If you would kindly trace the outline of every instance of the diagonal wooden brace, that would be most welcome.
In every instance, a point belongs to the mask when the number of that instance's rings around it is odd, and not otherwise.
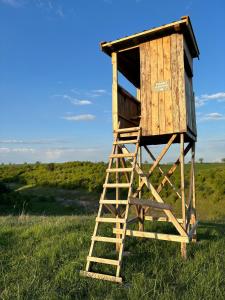
[[[177,190],[175,186],[171,181],[167,175],[165,173],[159,165],[158,168],[162,175],[164,175],[164,177],[166,180],[170,185],[173,189],[179,198],[181,198],[181,196],[179,192]],[[145,144],[144,147],[146,151],[152,159],[154,161],[156,161],[156,159],[154,155],[152,153]]]

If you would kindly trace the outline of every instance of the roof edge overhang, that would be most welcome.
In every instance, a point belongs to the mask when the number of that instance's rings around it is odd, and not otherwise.
[[[189,16],[182,16],[181,20],[177,21],[158,27],[147,30],[122,38],[109,42],[101,42],[100,45],[101,50],[110,56],[111,56],[112,52],[116,52],[134,47],[140,44],[156,38],[168,35],[174,33],[183,33],[187,42],[190,52],[193,58],[195,57],[199,57],[200,52],[197,43],[191,23]]]

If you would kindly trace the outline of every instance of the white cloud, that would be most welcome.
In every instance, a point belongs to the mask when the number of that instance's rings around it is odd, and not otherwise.
[[[200,96],[196,96],[195,99],[196,103],[196,107],[200,107],[206,104],[206,102],[213,100],[218,101],[218,102],[225,101],[225,92],[217,92],[219,93],[209,94],[204,94]]]
[[[215,112],[213,113],[206,114],[199,120],[202,121],[212,121],[225,120],[225,115],[223,115],[217,112]]]
[[[104,96],[109,95],[111,94],[106,91],[108,90],[102,89],[93,89],[95,90],[87,91],[86,94],[87,96],[92,97],[94,98]]]
[[[108,92],[104,89],[96,89],[91,91],[94,93],[103,94],[107,93]]]
[[[64,116],[63,119],[70,121],[91,121],[95,119],[96,118],[95,115],[89,114],[82,114],[80,115]]]
[[[75,100],[71,100],[71,103],[75,105],[80,105],[80,106],[84,105],[88,105],[92,104],[92,102],[88,100],[83,100],[73,99]]]
[[[87,105],[89,105],[93,103],[89,100],[85,99],[79,99],[72,97],[71,96],[67,94],[62,94],[64,95],[54,95],[51,97],[58,97],[68,100],[71,104],[80,106]]]
[[[0,153],[13,153],[11,152],[16,153],[34,153],[35,151],[35,149],[31,148],[14,148],[0,147]]]

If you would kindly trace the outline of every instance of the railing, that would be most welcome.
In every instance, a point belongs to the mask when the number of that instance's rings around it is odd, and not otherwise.
[[[125,128],[134,126],[138,126],[140,121],[141,107],[140,101],[139,101],[132,95],[122,87],[118,84],[118,117],[120,124],[120,128]]]

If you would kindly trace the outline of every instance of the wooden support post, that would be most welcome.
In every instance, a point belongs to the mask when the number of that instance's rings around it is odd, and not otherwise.
[[[113,130],[117,130],[119,126],[118,121],[118,67],[117,54],[118,53],[114,52],[112,54],[112,105],[113,125]],[[119,187],[116,187],[116,200],[117,202],[120,198],[119,191]],[[118,185],[119,181],[119,174],[120,173],[116,172],[116,182]],[[118,243],[116,243],[116,251],[118,252],[120,249],[120,244]],[[116,167],[119,168],[119,158],[116,158]],[[121,228],[119,223],[116,223],[116,228],[119,229]],[[119,149],[118,144],[116,147],[116,152],[118,155]],[[120,238],[120,234],[118,234],[117,233],[116,238]],[[117,203],[116,207],[118,210],[118,206],[119,206]],[[117,218],[119,217],[117,214]]]
[[[117,54],[118,53],[114,52],[112,54],[112,110],[113,126],[113,130],[117,130],[118,128],[118,69]]]
[[[186,226],[186,212],[185,193],[185,189],[184,170],[184,135],[182,132],[180,135],[180,162],[181,180],[181,188],[182,206],[182,210],[183,228],[187,227]],[[187,258],[186,243],[181,242],[181,256],[185,259]]]
[[[196,222],[196,202],[195,185],[195,142],[193,142],[191,151],[192,155],[191,163],[192,165],[192,209],[193,207],[191,214],[191,221],[192,227]],[[192,241],[195,242],[197,241],[197,237],[196,230],[195,228],[192,238]]]
[[[139,209],[139,231],[144,231],[144,209],[145,208],[141,207]],[[140,169],[142,166],[142,151],[141,146],[139,146],[138,153],[138,162]],[[142,191],[140,190],[138,195],[139,199],[141,199],[142,193]],[[138,174],[139,184],[140,186],[141,182],[141,179],[140,174]]]

